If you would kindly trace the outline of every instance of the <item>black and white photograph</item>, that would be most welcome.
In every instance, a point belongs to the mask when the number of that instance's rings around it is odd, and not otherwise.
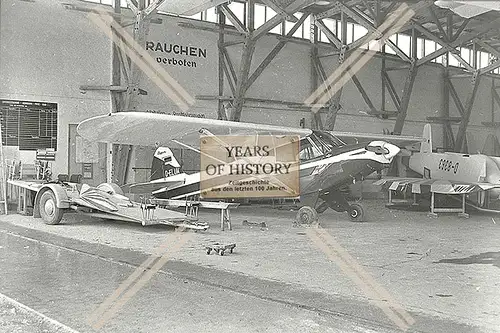
[[[225,333],[500,333],[500,0],[0,0],[0,333]]]

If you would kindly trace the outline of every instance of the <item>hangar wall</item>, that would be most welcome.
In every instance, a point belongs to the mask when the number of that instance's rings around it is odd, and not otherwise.
[[[65,9],[59,1],[41,0],[30,2],[11,0],[2,0],[0,40],[1,53],[0,68],[2,75],[0,82],[0,98],[41,101],[58,103],[58,119],[59,125],[57,158],[54,168],[54,174],[68,172],[68,126],[89,117],[108,113],[111,107],[109,91],[80,91],[79,85],[109,85],[111,73],[111,43],[103,33],[87,19],[85,12]],[[179,26],[178,22],[190,22],[192,20],[162,15],[163,24],[151,24],[147,41],[151,43],[147,51],[192,96],[218,94],[218,64],[217,33]],[[248,97],[303,102],[311,92],[310,47],[289,42],[247,92]],[[442,67],[436,63],[420,67],[413,90],[403,134],[420,135],[427,116],[439,115],[442,108]],[[349,82],[344,89],[340,110],[335,129],[346,131],[382,133],[384,128],[391,129],[395,121],[378,119],[365,114],[368,109],[354,85]],[[245,106],[241,121],[292,126],[298,126],[302,117],[309,126],[309,112],[276,105],[259,105]],[[170,113],[181,112],[153,81],[143,76],[140,87],[148,92],[147,96],[137,96],[137,110]],[[381,106],[381,81],[380,77],[381,57],[377,56],[358,72],[358,77],[377,108]],[[490,118],[491,98],[489,81],[483,77],[470,122],[472,131]],[[188,112],[192,115],[216,119],[218,102],[197,100]],[[251,72],[277,43],[276,37],[271,35],[261,38],[257,43]],[[227,50],[237,71],[242,45],[234,45]],[[326,72],[330,74],[337,65],[336,57],[326,57],[322,59]],[[396,88],[401,89],[404,81],[404,71],[390,73]],[[470,88],[465,79],[457,79],[457,89],[462,96],[466,96]],[[434,129],[435,146],[442,145],[442,127],[435,124]],[[387,94],[385,109],[395,110]],[[215,26],[211,23],[196,21],[197,25]],[[143,167],[149,167],[148,162],[140,158]],[[96,163],[94,172],[103,172]],[[480,136],[486,137],[487,131],[482,130]],[[174,55],[174,50],[188,50],[179,53]],[[177,65],[172,62],[167,59],[176,59]],[[225,87],[227,95],[229,89],[226,81]],[[225,40],[231,40],[232,36],[227,36]],[[484,138],[479,138],[478,142],[484,142]],[[77,5],[84,3],[73,0]],[[450,108],[455,107],[450,100]],[[393,61],[387,61],[388,67]]]
[[[83,84],[106,85],[110,83],[110,43],[102,34],[98,34],[90,22],[79,12],[65,10],[59,1],[39,0],[33,3],[13,0],[2,0],[1,8],[0,31],[0,98],[7,99],[50,102],[58,104],[58,148],[52,174],[68,173],[68,133],[70,124],[75,124],[92,115],[104,114],[109,111],[110,105],[109,92],[82,94],[78,87]],[[36,154],[32,152],[31,156],[26,156],[26,163],[33,163]]]

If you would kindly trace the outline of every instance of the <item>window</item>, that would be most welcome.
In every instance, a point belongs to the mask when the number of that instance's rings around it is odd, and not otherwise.
[[[390,40],[395,44],[397,45],[398,43],[398,35],[396,34],[394,35],[393,35],[388,39]],[[389,54],[396,54],[392,48],[388,46],[385,47],[385,52]],[[373,48],[371,44],[369,49],[372,50],[379,51],[374,46]]]
[[[471,56],[472,51],[468,48],[461,48],[460,52],[460,56],[467,62],[472,65]],[[465,67],[461,64],[460,65],[461,67]]]
[[[264,5],[256,4],[255,5],[254,25],[255,29],[256,29],[265,23],[266,19],[266,8]]]
[[[489,62],[489,54],[481,51],[480,53],[479,62],[479,68],[482,68],[488,66]]]
[[[449,65],[451,66],[460,67],[460,63],[456,59],[450,52],[449,55]]]
[[[321,157],[323,153],[317,145],[308,137],[306,137],[300,141],[300,150],[299,155],[300,161],[306,161]]]
[[[299,155],[300,161],[306,161],[320,158],[330,153],[334,148],[344,146],[345,144],[342,140],[328,133],[324,132],[314,132],[314,134],[302,139],[300,142],[300,150]]]
[[[266,21],[268,21],[271,19],[275,16],[276,16],[276,12],[271,8],[268,7],[266,10]],[[282,24],[278,24],[277,26],[270,30],[270,33],[279,34],[281,35],[282,33]]]
[[[436,43],[434,41],[426,40],[425,41],[424,45],[425,49],[425,56],[426,56],[432,53],[436,50]]]
[[[398,41],[397,45],[406,55],[410,55],[411,53],[411,37],[407,35],[402,34],[398,34]]]
[[[416,57],[419,59],[423,57],[424,52],[424,48],[423,46],[424,40],[420,38],[417,38],[417,52]]]
[[[310,33],[311,31],[310,24],[311,26],[310,16],[310,14],[304,21],[303,27],[304,35],[303,33],[303,38],[308,39],[310,39],[311,35]]]
[[[348,44],[353,42],[354,30],[354,25],[351,23],[347,23],[347,27],[346,31],[347,35],[347,42]]]
[[[240,21],[240,22],[245,23],[245,5],[244,3],[236,2],[231,2],[228,6],[235,15]]]
[[[18,146],[20,150],[33,150],[49,148],[53,148],[57,150],[57,104],[51,103],[26,101],[4,100],[0,100],[0,118],[2,133],[2,144],[9,146]]]
[[[293,35],[293,37],[302,38],[303,38],[303,29],[304,25],[302,23],[301,27],[298,28]],[[289,21],[285,21],[285,34],[288,34],[290,30],[294,27],[295,23]],[[295,18],[296,16],[299,20],[301,18],[303,14],[301,13],[295,13]]]
[[[206,20],[210,22],[216,23],[218,22],[218,18],[215,9],[215,7],[211,8],[206,11]]]
[[[368,31],[365,27],[358,25],[354,25],[354,41],[355,41],[361,38],[367,34],[368,32]]]

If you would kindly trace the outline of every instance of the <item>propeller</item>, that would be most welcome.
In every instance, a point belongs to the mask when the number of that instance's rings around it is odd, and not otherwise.
[[[369,151],[373,152],[378,155],[381,155],[388,160],[390,160],[385,156],[390,153],[390,150],[384,146],[387,144],[385,143],[386,142],[375,145],[368,145],[366,148],[367,151]]]

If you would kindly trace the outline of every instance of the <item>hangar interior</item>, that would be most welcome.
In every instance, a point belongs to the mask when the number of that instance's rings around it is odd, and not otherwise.
[[[1,115],[0,178],[8,178],[20,214],[0,214],[0,331],[24,332],[28,326],[38,332],[215,332],[453,332],[500,332],[500,257],[498,213],[488,203],[500,204],[500,5],[494,1],[438,0],[0,0],[0,109]],[[179,141],[165,149],[162,139],[194,129],[195,140],[210,131],[199,124],[226,127],[237,137],[237,129],[294,134],[299,153],[303,139],[320,151],[303,160],[297,156],[296,184],[300,189],[287,197],[248,197],[200,200],[202,151]],[[175,179],[152,179],[152,165],[173,166],[179,161],[181,171]],[[352,200],[344,191],[347,183],[360,192],[376,189],[378,196]],[[370,137],[369,141],[346,145],[342,138]],[[149,199],[131,192],[134,185],[145,186]],[[0,187],[0,207],[7,213],[6,189]],[[103,138],[124,138],[123,142],[99,142]],[[398,208],[394,203],[402,197],[406,203]],[[436,205],[442,199],[454,207]],[[51,182],[59,175],[69,178]]]
[[[398,8],[399,2],[385,1],[231,1],[190,16],[169,14],[165,11],[182,12],[161,2],[93,1],[37,1],[3,1],[1,30],[3,59],[0,64],[3,78],[0,89],[3,117],[3,138],[7,156],[33,164],[35,149],[52,148],[56,150],[52,173],[83,174],[86,182],[97,185],[107,179],[120,184],[148,179],[152,150],[144,147],[115,146],[113,155],[101,144],[84,142],[75,131],[77,123],[89,117],[119,111],[143,111],[250,122],[366,133],[421,135],[424,123],[433,122],[435,146],[454,151],[475,152],[482,150],[488,134],[497,135],[497,111],[500,100],[497,93],[498,61],[497,12],[492,11],[466,19],[450,10],[427,3],[418,8],[418,2],[406,2],[416,13],[382,45],[375,40],[365,44],[380,23]],[[165,70],[176,80],[188,96],[189,109],[172,99],[155,79],[144,73],[125,50],[112,42],[111,37],[134,39],[156,62],[156,66]],[[352,72],[352,78],[332,88],[327,98],[314,102],[314,113],[305,101],[358,48],[372,51],[370,60]],[[90,16],[96,8],[112,16],[120,26],[111,35]],[[197,157],[184,149],[176,151],[188,171],[197,170]],[[29,27],[22,24],[26,19],[31,22]]]

